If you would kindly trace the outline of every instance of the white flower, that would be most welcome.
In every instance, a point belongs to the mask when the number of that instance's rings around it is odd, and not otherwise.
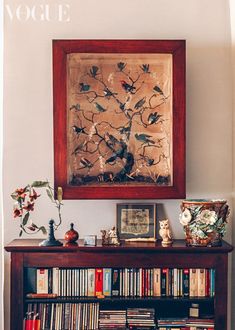
[[[213,225],[217,220],[217,216],[215,211],[211,211],[206,209],[204,210],[203,210],[197,215],[196,220],[198,222],[200,222],[207,225]]]
[[[179,217],[180,221],[180,223],[184,226],[188,225],[192,218],[192,216],[189,209],[186,208],[180,215]]]

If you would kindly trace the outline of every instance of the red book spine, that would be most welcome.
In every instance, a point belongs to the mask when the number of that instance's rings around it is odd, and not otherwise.
[[[25,330],[40,330],[40,320],[25,320]]]
[[[102,295],[103,293],[103,269],[101,268],[99,268],[95,270],[95,295],[98,296]]]
[[[145,294],[145,269],[142,269],[142,295],[144,298]]]

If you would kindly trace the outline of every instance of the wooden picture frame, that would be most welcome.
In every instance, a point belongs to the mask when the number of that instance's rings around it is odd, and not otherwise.
[[[54,163],[55,189],[60,185],[63,189],[63,199],[139,199],[162,198],[185,198],[185,40],[53,40],[53,87],[54,109]]]
[[[117,223],[116,223],[118,235],[120,239],[138,241],[138,240],[155,241],[156,239],[156,205],[151,203],[141,204],[133,203],[135,204],[119,203],[117,206]]]

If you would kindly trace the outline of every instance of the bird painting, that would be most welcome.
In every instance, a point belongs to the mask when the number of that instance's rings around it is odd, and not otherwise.
[[[143,71],[145,73],[150,73],[149,68],[149,64],[144,64],[141,66],[140,67]]]
[[[99,68],[96,66],[92,66],[91,70],[90,68],[90,73],[93,78],[95,78],[98,72]]]
[[[78,103],[76,104],[71,106],[70,109],[70,110],[74,110],[79,111],[80,109],[80,104]]]
[[[154,124],[158,121],[161,116],[162,118],[162,115],[159,115],[158,112],[153,112],[155,113],[150,113],[148,117],[148,124],[150,125]]]
[[[163,96],[164,96],[164,94],[160,87],[156,85],[153,87],[154,92],[156,92]]]
[[[123,88],[126,92],[129,92],[133,94],[135,91],[136,89],[137,88],[132,85],[128,84],[125,80],[121,80],[121,84]]]
[[[93,164],[87,159],[83,157],[80,159],[80,165],[83,166],[79,169],[88,168],[92,168],[93,166]]]
[[[95,107],[98,111],[99,112],[101,113],[106,111],[108,109],[106,109],[97,102],[95,102],[94,105]]]
[[[135,105],[134,108],[137,110],[143,106],[146,101],[146,97],[144,97],[138,101]]]
[[[88,92],[90,89],[90,85],[83,83],[78,84],[80,85],[80,92]]]
[[[126,65],[124,62],[119,62],[118,64],[117,62],[117,66],[119,70],[119,71],[123,71],[125,69]]]
[[[141,142],[145,144],[155,144],[155,142],[149,138],[153,138],[152,137],[151,135],[143,134],[145,133],[139,134],[136,133],[135,136],[136,139]]]
[[[72,128],[74,132],[78,135],[82,133],[85,134],[87,134],[84,129],[87,127],[79,127],[75,125],[73,125]]]

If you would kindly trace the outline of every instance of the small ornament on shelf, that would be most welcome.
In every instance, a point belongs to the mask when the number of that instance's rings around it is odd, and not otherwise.
[[[112,229],[108,230],[101,230],[102,236],[102,245],[120,245],[120,242],[117,233],[117,231],[115,225]]]
[[[97,245],[97,236],[95,235],[85,235],[84,238],[84,245],[95,246]]]
[[[64,244],[58,240],[55,239],[54,232],[54,221],[52,218],[49,222],[49,223],[48,239],[44,240],[38,245],[43,246],[49,247],[56,246],[60,246]]]
[[[160,228],[159,233],[162,239],[162,241],[161,243],[163,247],[171,246],[173,242],[172,237],[172,235],[169,224],[169,220],[167,219],[159,221]]]
[[[70,225],[70,230],[65,233],[65,237],[64,238],[66,242],[66,244],[77,244],[76,241],[78,240],[79,236],[78,232],[75,230],[74,229],[74,225],[72,222]]]

